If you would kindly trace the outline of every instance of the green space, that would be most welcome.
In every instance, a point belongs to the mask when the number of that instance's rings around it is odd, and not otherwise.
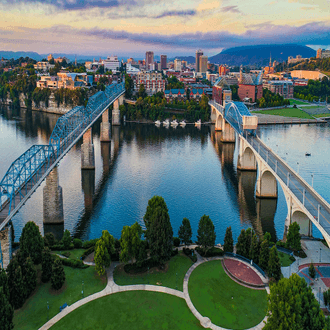
[[[190,267],[191,267],[192,263],[191,259],[186,256],[182,253],[181,253],[169,259],[171,260],[166,263],[164,270],[161,270],[156,267],[150,268],[149,271],[141,274],[129,274],[125,272],[123,265],[117,266],[114,271],[114,280],[116,284],[121,285],[143,284],[147,284],[158,285],[180,290],[183,291],[183,283],[184,277]]]
[[[141,329],[203,329],[199,322],[190,311],[184,299],[174,296],[162,293],[143,291],[131,291],[114,294],[94,300],[72,312],[51,327],[52,330],[63,329],[74,329],[78,330],[87,329],[100,329],[104,330],[117,329],[131,329],[129,330]]]
[[[49,302],[49,308],[48,315],[50,319],[59,313],[59,308],[66,302],[69,306],[82,298],[82,281],[84,281],[84,295],[85,297],[104,289],[106,285],[106,277],[100,277],[96,272],[94,267],[90,267],[85,269],[72,268],[64,266],[66,278],[65,283],[61,289],[55,292],[51,287],[51,283],[41,283],[40,278],[41,267],[38,265],[39,280],[36,289],[23,305],[23,307],[15,311],[14,316],[14,321],[15,329],[25,330],[33,329],[37,329],[47,322],[47,302]],[[77,327],[72,327],[73,329]]]
[[[326,113],[319,114],[313,115],[318,118],[323,117],[330,117],[330,112]]]
[[[290,260],[290,255],[289,255],[286,253],[280,252],[279,250],[278,255],[280,259],[281,265],[281,267],[287,267],[291,265],[294,261]]]
[[[301,107],[301,109],[306,110],[311,110],[324,108],[324,106],[303,106],[305,107]]]
[[[192,273],[189,280],[189,294],[192,302],[201,315],[209,317],[213,324],[230,329],[247,329],[257,325],[262,321],[266,314],[267,308],[267,294],[265,290],[256,290],[245,287],[237,283],[230,279],[223,269],[221,261],[218,260],[200,264]]]
[[[305,105],[309,103],[306,102],[293,99],[289,99],[291,105],[295,105],[293,104],[300,105]]]
[[[260,111],[255,111],[252,113],[257,113],[271,115],[275,115],[287,117],[294,117],[306,119],[314,119],[314,118],[304,111],[298,108],[283,108],[281,109],[266,110]]]
[[[71,250],[64,250],[58,251],[60,250],[54,251],[52,251],[53,253],[65,256],[71,259],[77,260],[78,259],[79,261],[82,255],[86,250],[84,249],[73,249]]]

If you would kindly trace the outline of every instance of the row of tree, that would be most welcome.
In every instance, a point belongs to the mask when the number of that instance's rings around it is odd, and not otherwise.
[[[330,95],[330,81],[327,77],[323,77],[321,81],[315,80],[309,80],[307,86],[298,86],[294,87],[294,97],[311,102],[314,101],[318,101],[320,98],[322,102],[327,100],[327,96]]]
[[[258,108],[263,108],[274,107],[290,105],[290,101],[288,99],[284,99],[280,94],[276,94],[267,89],[263,89],[263,97],[259,99],[256,100]]]

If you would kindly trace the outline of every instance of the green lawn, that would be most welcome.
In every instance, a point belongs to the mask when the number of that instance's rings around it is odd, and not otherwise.
[[[324,108],[324,106],[303,106],[305,107],[301,107],[301,109],[311,110],[316,109]]]
[[[69,257],[71,259],[77,260],[78,258],[80,261],[80,258],[82,255],[86,250],[84,249],[73,249],[71,250],[65,250],[57,251],[53,251],[53,253],[59,254],[68,253],[70,254]]]
[[[317,114],[313,116],[320,118],[318,117],[330,117],[330,112],[329,113]]]
[[[46,283],[39,282],[35,291],[25,303],[21,309],[14,312],[14,329],[24,330],[37,329],[47,322],[47,300],[49,303],[49,318],[51,318],[59,312],[59,307],[65,303],[72,304],[82,298],[82,281],[84,281],[84,296],[88,296],[105,288],[106,284],[106,278],[104,277],[100,278],[95,271],[94,267],[90,267],[85,269],[75,269],[64,266],[66,277],[66,281],[63,287],[57,292],[52,290],[50,282]],[[74,329],[75,327],[70,328]]]
[[[289,99],[291,105],[295,105],[293,104],[300,105],[304,105],[309,104],[307,103],[309,102],[305,101],[306,102],[297,100],[291,99]]]
[[[255,290],[242,286],[230,279],[224,271],[220,261],[211,261],[202,264],[195,269],[191,275],[188,283],[189,289],[189,294],[192,302],[201,315],[209,317],[213,323],[219,326],[230,329],[247,329],[260,323],[266,315],[267,307],[267,294],[265,290]]]
[[[289,257],[291,257],[286,253],[284,253],[279,251],[278,254],[281,262],[281,266],[283,267],[287,267],[291,265],[294,262],[292,261],[291,261]]]
[[[51,327],[52,330],[67,329],[83,330],[92,329],[94,330],[99,329],[105,330],[116,329],[127,329],[131,330],[150,329],[179,329],[177,330],[186,329],[203,329],[199,322],[190,311],[186,304],[185,300],[171,295],[161,293],[144,291],[132,291],[113,294],[93,301],[83,306],[72,312]]]
[[[266,110],[260,111],[255,111],[254,113],[266,114],[271,115],[275,115],[289,117],[293,117],[309,119],[315,119],[307,113],[297,108],[283,108],[281,109]]]
[[[167,265],[167,270],[163,271],[159,270],[156,268],[152,268],[146,273],[134,275],[128,274],[124,271],[123,265],[116,267],[114,273],[114,278],[115,282],[119,285],[144,284],[160,285],[175,289],[177,288],[178,290],[183,291],[183,282],[185,274],[192,265],[192,261],[187,257],[183,254],[179,254],[171,258]]]

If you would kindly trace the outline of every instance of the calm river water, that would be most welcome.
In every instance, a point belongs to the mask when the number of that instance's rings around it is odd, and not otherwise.
[[[278,200],[256,200],[254,196],[256,173],[237,172],[237,162],[238,144],[220,144],[213,127],[206,126],[199,130],[192,126],[184,128],[158,128],[152,125],[130,124],[113,128],[111,144],[99,143],[99,121],[93,127],[93,135],[95,150],[96,171],[81,171],[81,161],[80,154],[81,140],[66,156],[59,164],[59,181],[63,191],[64,213],[65,221],[64,226],[51,227],[43,224],[43,183],[14,218],[15,240],[18,241],[22,228],[27,221],[33,220],[39,225],[41,232],[55,231],[59,237],[64,229],[68,229],[76,238],[89,239],[99,237],[105,228],[118,239],[123,226],[133,224],[136,220],[143,226],[143,217],[149,199],[156,194],[164,197],[168,207],[175,237],[184,216],[190,219],[195,239],[197,233],[198,221],[203,214],[209,215],[215,225],[217,237],[215,242],[223,243],[226,226],[232,226],[235,241],[242,228],[252,227],[260,234],[267,231],[279,240],[283,237],[284,223],[287,213],[287,207],[280,185]],[[294,125],[266,126],[259,128],[259,134],[263,140],[295,169],[309,182],[314,178],[314,187],[330,203],[330,128],[328,124],[320,125]],[[15,111],[0,107],[0,178],[3,177],[11,163],[33,144],[48,144],[48,139],[59,116],[23,110]],[[312,157],[305,157],[305,151],[312,152]],[[314,236],[321,237],[315,228]]]

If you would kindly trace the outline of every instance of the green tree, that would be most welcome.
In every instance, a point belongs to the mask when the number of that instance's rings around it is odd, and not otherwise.
[[[277,248],[274,246],[270,249],[269,256],[268,269],[267,271],[268,275],[270,278],[274,278],[277,283],[280,279],[282,274],[281,271],[281,265],[280,260],[278,254]]]
[[[72,238],[69,230],[65,230],[63,236],[62,240],[64,247],[64,249],[69,249],[72,241]]]
[[[192,231],[190,222],[188,218],[183,218],[183,220],[178,232],[178,236],[180,239],[180,241],[186,245],[188,245],[191,241],[192,235]]]
[[[155,196],[149,200],[145,216],[144,217],[145,226],[146,226],[145,236],[150,248],[150,255],[154,260],[163,264],[166,260],[170,259],[172,251],[173,243],[173,232],[168,211],[167,206],[163,198],[159,196]]]
[[[236,248],[236,253],[243,256],[246,256],[247,253],[246,248],[246,233],[244,229],[242,229],[237,241]]]
[[[254,232],[251,228],[248,228],[245,233],[245,257],[248,258],[250,257],[250,251],[251,247],[252,239]]]
[[[309,267],[309,276],[313,279],[314,279],[316,275],[316,271],[314,266],[312,262]]]
[[[269,259],[269,243],[267,239],[265,240],[261,243],[259,261],[259,265],[263,270],[267,271],[268,267]]]
[[[234,249],[234,244],[232,233],[231,226],[227,227],[224,240],[224,246],[223,248],[224,252],[230,252],[232,253]]]
[[[199,222],[197,234],[197,240],[199,245],[203,248],[204,252],[208,251],[207,250],[215,245],[215,241],[216,237],[214,224],[213,223],[209,216],[203,215],[200,220]]]
[[[5,269],[1,268],[0,269],[0,287],[2,287],[4,295],[5,294],[7,298],[8,300],[9,298],[9,292],[8,277],[6,272]]]
[[[115,251],[115,240],[113,236],[106,230],[104,230],[103,229],[101,238],[104,242],[106,247],[110,257]]]
[[[2,286],[0,286],[0,326],[2,330],[10,330],[14,328],[13,320],[14,312],[14,311],[8,300],[7,296],[4,292],[4,290]]]
[[[134,87],[134,83],[131,77],[127,74],[125,76],[125,98],[129,98],[128,99],[132,98],[133,94]]]
[[[56,240],[54,234],[50,232],[51,233],[46,233],[44,237],[44,245],[50,247],[51,247],[56,244]]]
[[[252,240],[250,248],[249,258],[253,260],[254,263],[258,264],[259,262],[260,247],[257,235],[254,233],[252,237]]]
[[[110,266],[111,261],[106,244],[103,239],[99,239],[96,244],[95,247],[95,252],[94,256],[95,268],[99,275],[101,275],[105,274],[105,268]]]
[[[41,261],[41,254],[44,246],[44,242],[38,227],[34,222],[30,221],[31,222],[27,222],[23,229],[20,239],[20,251],[25,259],[30,256],[35,264],[39,264]]]
[[[16,309],[20,308],[24,304],[25,298],[25,288],[24,281],[21,268],[16,257],[14,257],[9,264],[7,268],[8,283],[9,291],[9,301],[12,306]]]
[[[294,223],[290,224],[287,236],[287,241],[286,243],[287,247],[288,247],[294,250],[299,251],[301,250],[301,238],[299,233],[300,229],[300,227],[298,223],[296,222],[292,222]]]
[[[41,278],[44,283],[48,282],[50,280],[52,273],[53,260],[52,256],[48,247],[45,247],[42,253],[42,276]]]
[[[137,259],[137,263],[138,267],[141,267],[143,262],[143,261],[147,259],[147,254],[146,243],[145,241],[141,241],[141,243],[139,249],[139,253]]]
[[[140,84],[139,90],[138,92],[138,96],[143,98],[143,99],[147,97],[146,89],[145,88],[144,84]]]
[[[65,281],[65,275],[64,268],[60,259],[55,259],[54,263],[53,263],[51,279],[51,285],[54,290],[59,290],[63,285]]]
[[[131,226],[124,226],[121,233],[120,245],[121,249],[120,257],[121,261],[126,262],[134,258],[137,259],[139,253],[141,241],[142,229],[140,225],[137,222]]]
[[[283,278],[277,283],[272,284],[270,287],[270,294],[268,297],[268,302],[267,323],[263,329],[268,330],[275,330],[279,329],[284,330],[301,330],[305,329],[312,330],[323,330],[325,326],[325,317],[312,291],[310,286],[308,286],[305,280],[294,273],[289,279]]]
[[[37,283],[37,272],[32,260],[30,256],[25,260],[22,274],[24,279],[25,293],[26,298],[29,297],[36,287]]]

